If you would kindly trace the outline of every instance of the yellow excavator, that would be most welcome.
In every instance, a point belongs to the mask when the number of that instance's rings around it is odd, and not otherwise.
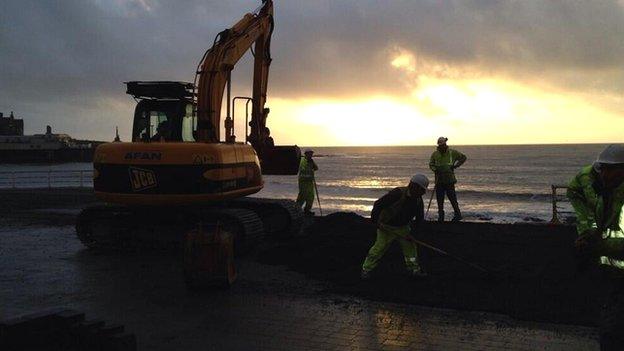
[[[269,111],[265,106],[269,68],[271,61],[270,43],[274,25],[272,0],[264,0],[258,10],[247,14],[231,28],[217,34],[213,45],[200,59],[194,83],[170,81],[127,81],[127,92],[138,102],[135,109],[131,142],[112,142],[98,146],[94,156],[94,188],[96,196],[107,204],[85,208],[78,217],[76,228],[79,239],[88,247],[130,247],[143,243],[162,245],[179,242],[185,231],[202,223],[219,223],[233,233],[236,251],[246,251],[264,236],[288,236],[299,229],[302,219],[300,210],[292,201],[246,198],[264,188],[262,174],[293,175],[297,173],[301,150],[296,146],[275,146],[266,123]],[[249,49],[254,57],[253,97],[231,97],[231,71]],[[234,127],[236,102],[245,104],[246,115],[245,142],[237,142]],[[224,93],[227,102],[226,115],[222,125],[221,116]]]

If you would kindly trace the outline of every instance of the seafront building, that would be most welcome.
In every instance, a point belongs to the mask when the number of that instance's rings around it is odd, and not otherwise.
[[[42,162],[91,162],[95,147],[101,143],[87,140],[81,140],[73,139],[69,134],[57,134],[52,132],[51,126],[46,126],[46,130],[45,134],[24,135],[24,124],[22,119],[16,119],[12,111],[9,117],[4,117],[3,113],[0,113],[0,163],[19,163]]]
[[[24,125],[22,119],[16,119],[12,110],[9,117],[5,117],[1,111],[0,114],[0,136],[17,135],[23,135],[24,131]]]

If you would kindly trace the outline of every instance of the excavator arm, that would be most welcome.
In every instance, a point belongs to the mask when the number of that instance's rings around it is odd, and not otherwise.
[[[200,62],[196,77],[197,95],[198,139],[203,142],[219,142],[221,135],[220,125],[222,100],[225,88],[231,76],[231,72],[236,64],[255,42],[260,49],[267,48],[260,52],[256,51],[254,69],[254,95],[252,119],[256,117],[256,111],[262,111],[265,99],[255,95],[266,96],[266,82],[268,78],[268,67],[270,63],[270,57],[268,53],[268,44],[273,25],[273,5],[271,0],[267,0],[257,14],[247,14],[231,28],[225,30],[219,33],[212,48],[208,50]],[[230,136],[226,135],[227,142]]]
[[[269,109],[265,107],[268,82],[269,67],[271,63],[270,43],[274,25],[272,0],[263,0],[263,5],[255,14],[248,13],[231,28],[219,33],[212,48],[206,52],[199,64],[195,80],[197,88],[197,116],[198,120],[197,133],[199,142],[219,142],[221,138],[221,110],[224,91],[231,83],[231,72],[236,64],[248,50],[254,46],[254,67],[252,109],[250,125],[250,133],[246,138],[257,152],[263,166],[263,174],[296,174],[300,152],[297,147],[283,146],[275,147],[266,125]],[[225,142],[234,142],[233,122],[229,115],[225,121]],[[228,114],[230,101],[228,95]]]

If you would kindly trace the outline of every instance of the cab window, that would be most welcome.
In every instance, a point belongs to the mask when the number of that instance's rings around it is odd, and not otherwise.
[[[182,140],[185,142],[192,142],[196,141],[195,133],[197,126],[197,121],[194,115],[193,106],[192,104],[186,104],[185,114],[182,120]]]
[[[142,141],[159,141],[163,138],[166,139],[171,139],[171,130],[170,121],[166,113],[161,111],[143,111],[140,119],[138,121],[137,119],[139,135]]]

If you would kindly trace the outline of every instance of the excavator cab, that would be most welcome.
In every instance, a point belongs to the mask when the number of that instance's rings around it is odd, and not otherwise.
[[[132,138],[133,142],[195,142],[194,132],[196,125],[193,115],[193,103],[182,101],[159,101],[143,100],[138,103],[135,112]]]
[[[135,109],[132,137],[132,142],[196,142],[196,134],[197,122],[194,115],[195,103],[193,93],[193,84],[184,82],[127,82],[127,93],[139,101]]]
[[[138,101],[135,110],[132,137],[132,142],[197,142],[197,120],[196,111],[197,107],[193,83],[169,81],[133,81],[126,82],[128,94]],[[270,175],[297,175],[299,162],[301,155],[299,148],[295,146],[275,146],[267,127],[263,128],[265,143],[261,144],[252,142],[260,159],[263,174]],[[236,97],[232,101],[232,106],[241,99],[253,102],[251,98]],[[247,135],[246,139],[258,140]],[[247,125],[250,117],[246,115]],[[269,114],[266,108],[264,114]]]

